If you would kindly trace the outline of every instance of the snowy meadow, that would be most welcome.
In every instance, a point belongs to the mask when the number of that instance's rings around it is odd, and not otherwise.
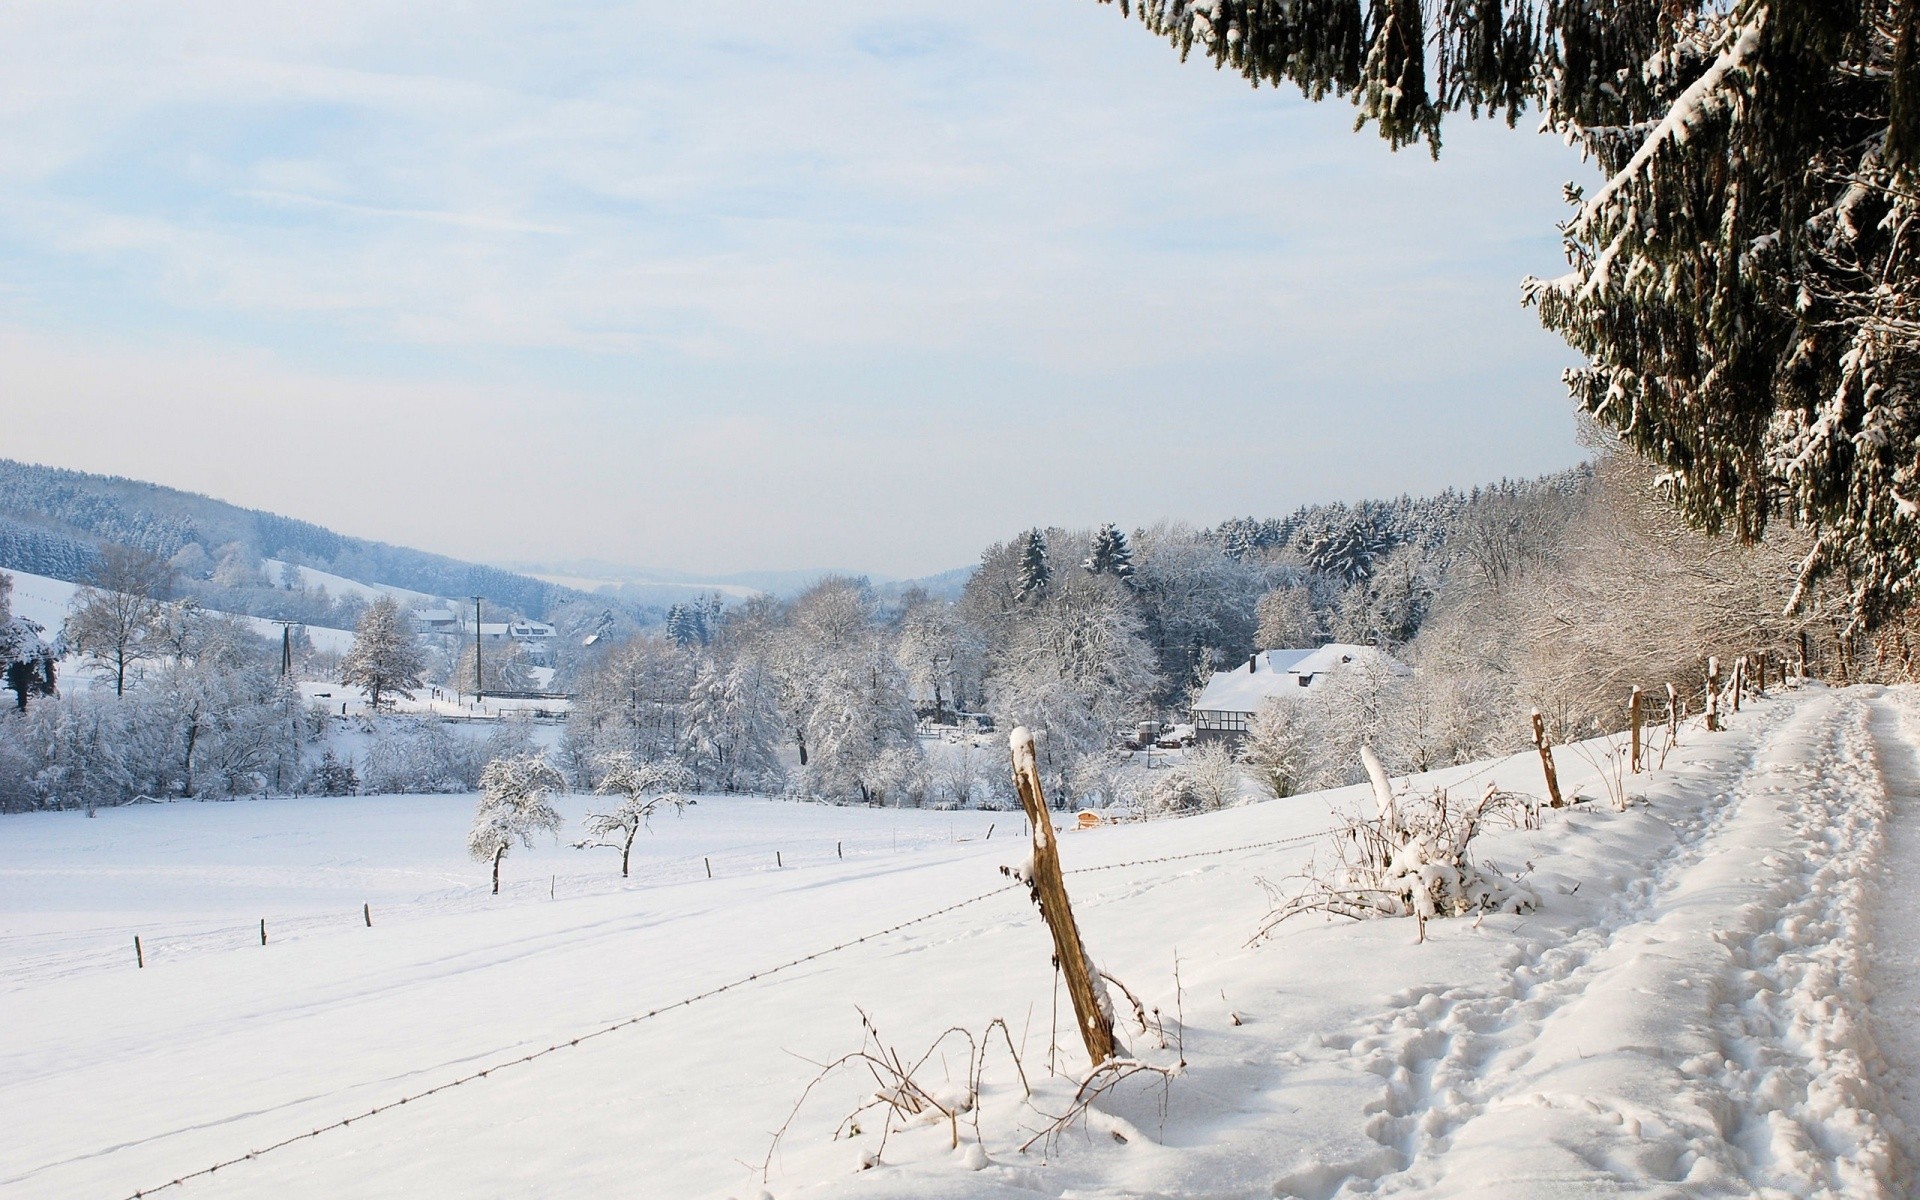
[[[1537,912],[1436,920],[1418,945],[1411,920],[1296,920],[1259,939],[1272,887],[1324,855],[1335,816],[1369,803],[1360,787],[1254,803],[1196,817],[1061,831],[1061,854],[1089,953],[1143,1005],[1116,1001],[1128,1056],[1152,1066],[1062,1125],[1088,1068],[1049,964],[1046,932],[1023,892],[998,872],[1026,856],[1017,813],[905,811],[713,797],[655,820],[624,883],[611,854],[551,844],[509,857],[501,896],[459,848],[471,797],[352,797],[160,805],[12,817],[4,855],[6,1082],[0,1086],[10,1196],[134,1195],[225,1161],[162,1195],[486,1195],[861,1196],[1541,1194],[1516,1179],[1676,1196],[1907,1194],[1916,982],[1871,965],[1914,949],[1920,922],[1879,873],[1917,841],[1895,798],[1913,795],[1920,714],[1913,694],[1814,688],[1749,707],[1715,736],[1690,725],[1663,770],[1635,778],[1627,812],[1577,753],[1561,755],[1570,808],[1545,813],[1541,830],[1494,829],[1475,845],[1482,863],[1522,878],[1541,899]],[[863,1046],[864,1023],[960,1116],[894,1124],[871,1108],[873,1078],[821,1067]],[[1538,763],[1523,754],[1404,782],[1539,791]],[[132,963],[134,932],[155,947],[147,968]]]

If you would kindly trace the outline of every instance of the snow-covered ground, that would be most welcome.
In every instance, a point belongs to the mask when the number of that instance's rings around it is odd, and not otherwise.
[[[1912,1193],[1920,1018],[1920,906],[1911,883],[1920,851],[1920,701],[1910,692],[1808,690],[1744,710],[1725,734],[1688,733],[1660,773],[1629,780],[1637,804],[1616,814],[1579,753],[1560,753],[1563,784],[1596,800],[1547,816],[1544,830],[1488,835],[1480,858],[1527,876],[1544,901],[1537,913],[1434,922],[1421,946],[1409,921],[1295,922],[1248,946],[1269,902],[1260,884],[1300,870],[1321,832],[1351,791],[1256,804],[1209,816],[1069,832],[1060,839],[1074,905],[1092,954],[1179,1032],[1164,1051],[1127,1019],[1121,1034],[1141,1057],[1185,1071],[1123,1091],[1067,1134],[1020,1149],[1086,1066],[1062,1013],[1055,1077],[1047,1069],[1055,987],[1047,937],[1024,894],[995,871],[1024,857],[1017,814],[896,812],[710,797],[642,837],[631,882],[611,851],[517,850],[498,899],[460,848],[472,801],[454,796],[160,805],[0,818],[0,1194],[126,1197],[233,1159],[160,1194],[205,1197],[732,1196],[775,1197],[1904,1196]],[[944,1029],[1006,1020],[1036,1094],[1029,1104],[1006,1054],[987,1058],[979,1125],[918,1127],[879,1146],[879,1115],[837,1141],[834,1127],[874,1089],[865,1075],[835,1074],[808,1097],[761,1180],[770,1140],[825,1061],[860,1047],[862,1011],[901,1053],[917,1055]],[[1486,785],[1539,790],[1531,755],[1445,773],[1466,794]],[[967,1050],[951,1041],[920,1070],[927,1083],[965,1076]],[[341,1126],[336,1122],[484,1070],[488,1074]],[[149,948],[145,971],[132,965],[133,933]]]
[[[451,608],[456,606],[454,601],[394,585],[366,583],[301,564],[294,567],[304,588],[325,589],[333,597],[351,596],[370,602],[383,596],[391,597],[404,606]],[[262,560],[261,567],[267,578],[276,585],[281,584],[287,563],[282,560],[267,558]]]

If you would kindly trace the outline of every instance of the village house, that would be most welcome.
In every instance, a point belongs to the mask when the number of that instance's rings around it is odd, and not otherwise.
[[[1312,697],[1340,672],[1366,666],[1378,666],[1397,674],[1404,674],[1410,669],[1375,647],[1332,642],[1316,649],[1275,649],[1253,654],[1244,666],[1214,673],[1193,705],[1191,719],[1197,740],[1239,742],[1245,737],[1250,719],[1270,697]]]

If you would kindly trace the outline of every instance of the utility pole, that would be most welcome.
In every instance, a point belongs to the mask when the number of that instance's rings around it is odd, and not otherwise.
[[[291,636],[292,622],[281,621],[282,631],[282,648],[280,674],[284,678],[291,674],[292,659]]]
[[[477,595],[473,597],[475,616],[475,688],[476,706],[480,701],[483,693],[481,608],[483,597]]]

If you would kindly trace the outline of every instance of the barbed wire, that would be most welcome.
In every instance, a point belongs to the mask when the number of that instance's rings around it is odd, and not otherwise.
[[[1017,884],[1008,884],[876,931],[741,977],[680,1000],[623,1019],[593,1031],[558,1042],[516,1058],[499,1061],[484,1068],[322,1126],[293,1135],[157,1185],[132,1192],[128,1200],[138,1200],[163,1192],[304,1140],[308,1140],[455,1087],[478,1081],[507,1068],[525,1064],[757,981],[850,948],[881,938],[1022,887]]]
[[[505,1059],[468,1074],[370,1108],[361,1113],[304,1131],[131,1194],[126,1200],[142,1200],[278,1150],[466,1084],[485,1079],[502,1070],[529,1063],[763,979],[901,931],[1026,886],[1016,881],[879,930],[763,969],[687,997],[511,1059]],[[1237,853],[1308,842],[1337,831],[1330,829],[1264,842],[1072,869],[1063,874],[1081,874]]]

